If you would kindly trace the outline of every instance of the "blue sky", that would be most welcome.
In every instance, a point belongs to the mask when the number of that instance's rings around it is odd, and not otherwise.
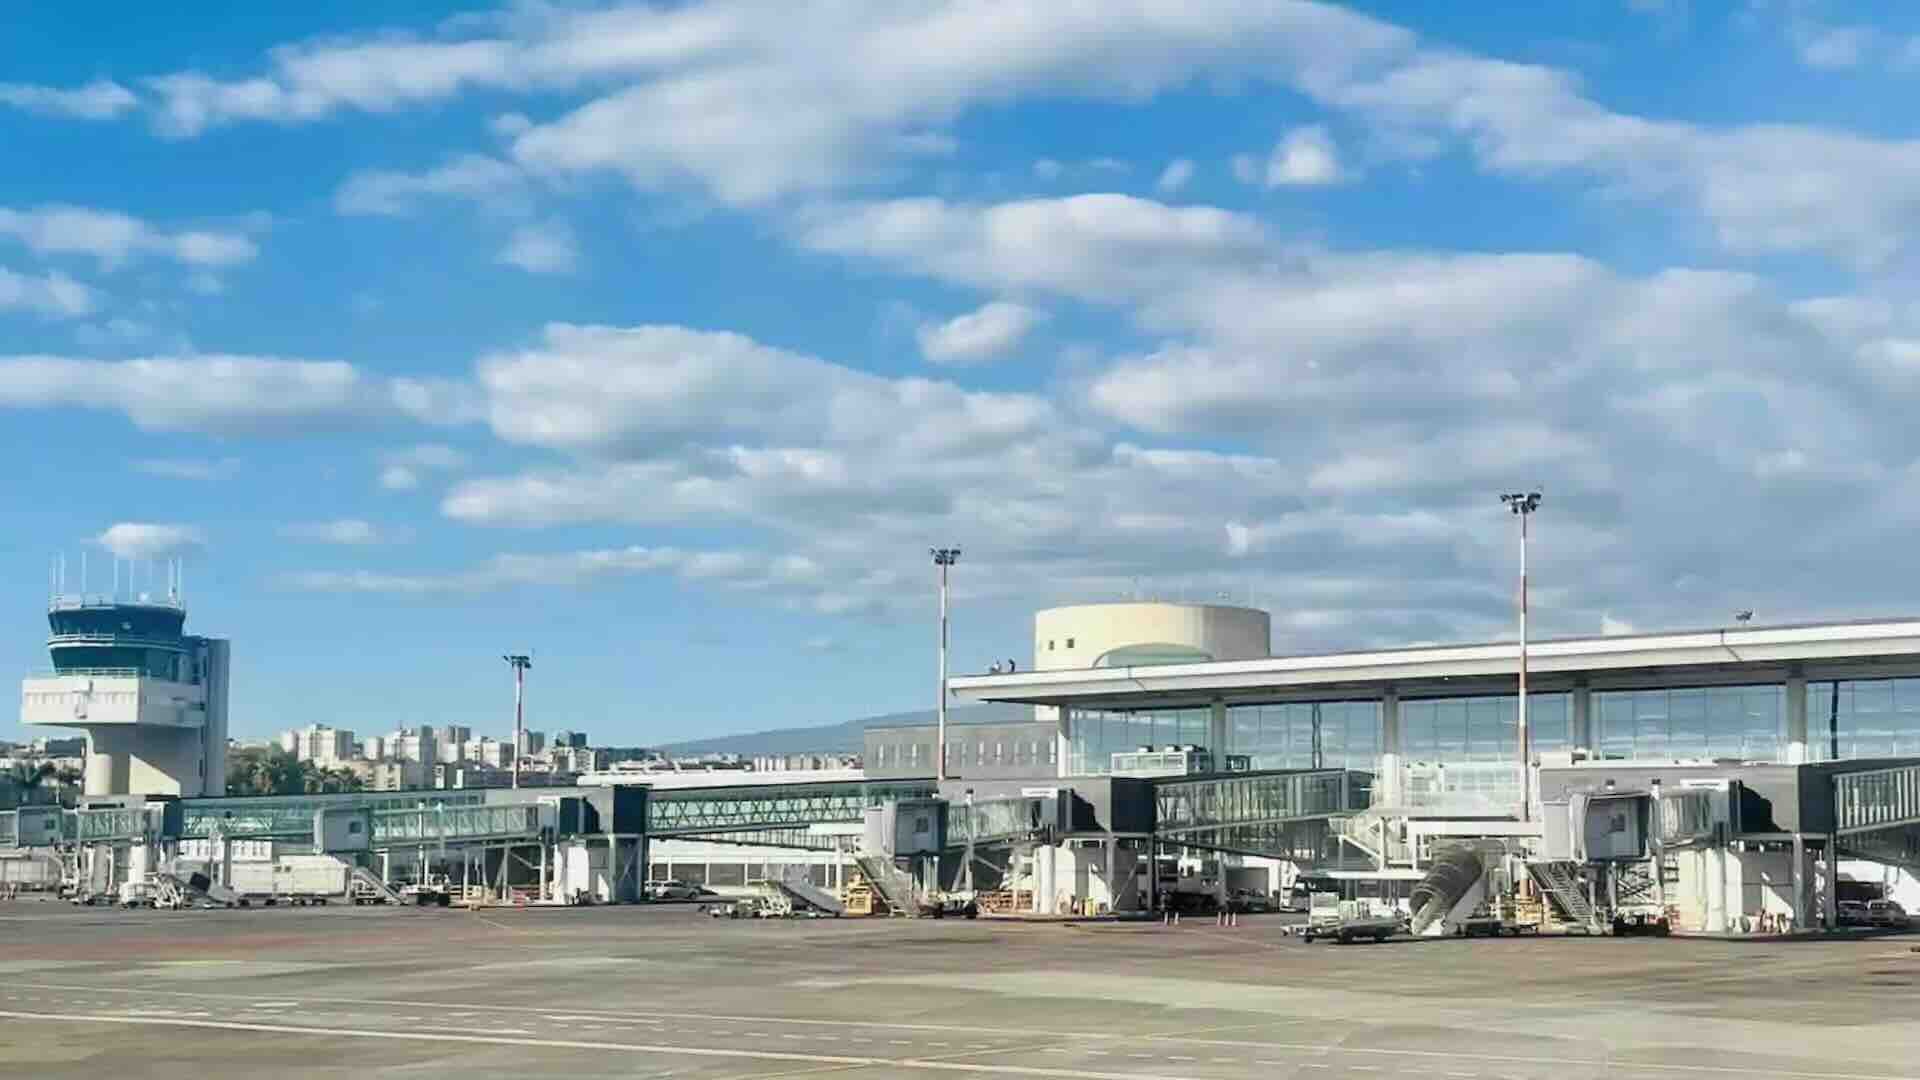
[[[1913,302],[1920,210],[1920,15],[1832,2],[1319,5],[1258,0],[1052,4],[731,3],[408,7],[405,21],[365,21],[366,9],[37,10],[13,14],[0,96],[0,446],[16,464],[0,524],[0,677],[42,667],[47,560],[88,550],[97,587],[110,555],[186,559],[191,627],[235,639],[234,730],[247,735],[318,721],[375,733],[402,723],[508,723],[507,649],[533,648],[531,723],[589,729],[600,743],[658,742],[921,707],[932,698],[931,543],[958,543],[956,666],[1026,655],[1034,607],[1131,595],[1251,600],[1274,611],[1277,648],[1310,649],[1503,636],[1510,625],[1513,532],[1493,493],[1541,487],[1535,611],[1550,633],[1711,625],[1744,608],[1766,621],[1909,611],[1920,494],[1920,311]]]

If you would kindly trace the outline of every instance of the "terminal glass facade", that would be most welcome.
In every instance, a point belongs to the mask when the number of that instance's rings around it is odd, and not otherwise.
[[[1517,759],[1517,694],[1473,697],[1405,699],[1399,702],[1402,756],[1409,762],[1457,763],[1462,762],[1511,762]],[[1529,743],[1532,751],[1565,749],[1570,743],[1571,697],[1566,693],[1528,694]]]
[[[1818,760],[1920,755],[1920,679],[1809,681],[1807,716],[1809,757]]]
[[[1381,748],[1381,707],[1378,701],[1337,701],[1231,707],[1228,711],[1230,754],[1250,756],[1253,769],[1341,768],[1372,771]],[[1316,725],[1319,731],[1319,760],[1314,759],[1314,736]]]
[[[1764,685],[1592,692],[1590,706],[1596,746],[1603,757],[1614,759],[1734,758],[1744,760],[1779,760],[1784,744],[1784,686]]]
[[[1184,745],[1207,746],[1211,709],[1199,708],[1127,712],[1112,712],[1076,709],[1073,713],[1069,757],[1070,775],[1096,775],[1109,773],[1112,753]]]

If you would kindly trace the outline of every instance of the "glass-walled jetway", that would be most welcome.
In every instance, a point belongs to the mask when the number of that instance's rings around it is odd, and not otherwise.
[[[1534,755],[1575,750],[1589,758],[1627,761],[1708,760],[1792,762],[1796,744],[1804,762],[1920,755],[1920,678],[1843,679],[1689,685],[1675,675],[1676,685],[1638,688],[1552,688],[1528,695],[1529,745]],[[1386,699],[1227,703],[1216,713],[1213,708],[1067,709],[1068,776],[1108,775],[1115,754],[1171,745],[1203,747],[1219,758],[1244,757],[1252,769],[1345,768],[1372,771],[1387,765],[1387,754],[1412,777],[1433,777],[1433,766],[1512,763],[1517,760],[1517,696],[1513,694],[1408,695]],[[1804,725],[1796,740],[1792,713],[1798,706]]]

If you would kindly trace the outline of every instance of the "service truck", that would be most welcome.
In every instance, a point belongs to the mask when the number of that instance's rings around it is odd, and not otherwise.
[[[1362,939],[1385,941],[1403,929],[1404,919],[1399,911],[1386,902],[1372,899],[1342,900],[1335,893],[1316,893],[1311,896],[1308,922],[1301,936],[1308,942],[1321,938],[1331,939],[1343,945]]]

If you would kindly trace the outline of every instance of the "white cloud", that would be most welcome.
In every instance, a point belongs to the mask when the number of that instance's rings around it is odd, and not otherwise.
[[[0,408],[82,408],[120,412],[142,429],[161,431],[283,433],[321,427],[342,427],[407,417],[433,423],[457,422],[465,415],[432,385],[416,380],[385,380],[363,376],[351,363],[227,355],[165,356],[119,361],[31,355],[0,357]]]
[[[549,221],[518,226],[496,261],[536,274],[571,273],[579,263],[577,245],[572,229],[563,222]]]
[[[975,311],[961,315],[943,323],[927,323],[918,328],[917,337],[923,355],[931,362],[943,364],[963,364],[995,359],[1017,347],[1034,327],[1045,318],[1045,314],[1025,305],[1003,301],[992,301]]]
[[[468,464],[467,456],[453,447],[436,443],[422,443],[401,449],[384,452],[380,458],[387,463],[423,469],[442,470],[455,470],[463,468]]]
[[[1601,613],[1600,630],[1601,634],[1609,636],[1622,635],[1629,635],[1636,632],[1636,628],[1633,623],[1623,619],[1617,618],[1607,613]]]
[[[37,275],[17,273],[0,266],[0,311],[24,311],[49,317],[68,318],[83,316],[93,311],[98,304],[92,289],[57,271]]]
[[[223,478],[238,472],[240,465],[239,459],[230,457],[215,460],[195,459],[143,459],[132,462],[131,467],[136,471],[147,475],[172,479],[207,481]]]
[[[402,465],[389,465],[381,468],[378,477],[378,485],[385,491],[405,491],[417,489],[421,482],[418,469]]]
[[[1859,66],[1880,39],[1879,32],[1867,26],[1829,26],[1805,24],[1797,27],[1790,37],[1801,61],[1809,67],[1821,70],[1843,70]]]
[[[1165,167],[1156,181],[1156,190],[1166,194],[1173,194],[1179,192],[1190,182],[1195,172],[1194,161],[1186,158],[1176,158]]]
[[[1267,188],[1286,186],[1322,186],[1338,183],[1344,178],[1335,144],[1324,128],[1317,124],[1293,129],[1282,137],[1269,156],[1261,179]]]
[[[84,119],[108,119],[138,105],[138,98],[124,86],[110,80],[97,80],[72,89],[16,83],[0,83],[0,104],[35,112],[58,114]]]
[[[87,255],[110,267],[139,256],[171,259],[193,267],[225,267],[252,260],[258,252],[255,243],[243,232],[193,229],[168,231],[126,214],[69,205],[51,204],[23,210],[0,207],[0,236],[12,237],[40,255]]]
[[[1046,181],[1057,180],[1065,172],[1065,166],[1057,160],[1049,158],[1042,158],[1035,161],[1032,168],[1035,176],[1039,179]]]
[[[819,564],[801,554],[770,555],[744,551],[693,551],[669,547],[630,547],[527,554],[500,554],[469,570],[439,574],[397,574],[368,571],[300,573],[283,580],[290,587],[315,591],[425,595],[480,592],[515,587],[575,587],[610,578],[659,574],[710,587],[766,594],[799,608],[836,614],[873,607],[868,599],[843,594]]]
[[[190,553],[204,547],[204,536],[198,528],[180,524],[123,522],[114,524],[94,538],[94,542],[105,548],[118,558],[133,559],[166,558]]]
[[[356,172],[341,185],[334,197],[335,210],[346,215],[402,216],[414,212],[423,202],[440,197],[476,201],[506,211],[523,210],[528,199],[522,170],[490,156],[463,153],[426,172],[415,173],[375,170]]]
[[[384,452],[379,456],[383,464],[378,474],[378,484],[385,491],[405,491],[417,489],[422,481],[422,473],[437,471],[452,471],[464,468],[468,462],[466,455],[452,447],[441,444],[425,443],[402,449]]]
[[[163,130],[182,135],[242,119],[303,122],[346,108],[377,112],[437,102],[473,88],[531,93],[585,89],[601,96],[512,136],[511,160],[542,175],[611,172],[644,189],[696,190],[725,204],[756,205],[887,176],[969,110],[1038,97],[1137,103],[1176,86],[1277,84],[1350,116],[1382,146],[1461,146],[1490,172],[1531,178],[1564,173],[1589,178],[1609,195],[1704,217],[1721,246],[1740,254],[1816,250],[1863,266],[1885,265],[1920,235],[1920,142],[1861,137],[1805,125],[1702,126],[1615,112],[1585,96],[1572,73],[1430,46],[1402,28],[1330,5],[1290,2],[993,5],[827,2],[774,19],[752,0],[710,0],[696,4],[587,11],[552,5],[496,20],[467,20],[434,41],[395,35],[298,43],[271,51],[262,72],[228,82],[189,71],[153,80]],[[1279,167],[1279,177],[1328,175],[1312,148]]]
[[[393,542],[401,535],[379,528],[363,519],[349,519],[293,523],[282,528],[282,534],[290,538],[318,543],[347,546],[362,546]]]

